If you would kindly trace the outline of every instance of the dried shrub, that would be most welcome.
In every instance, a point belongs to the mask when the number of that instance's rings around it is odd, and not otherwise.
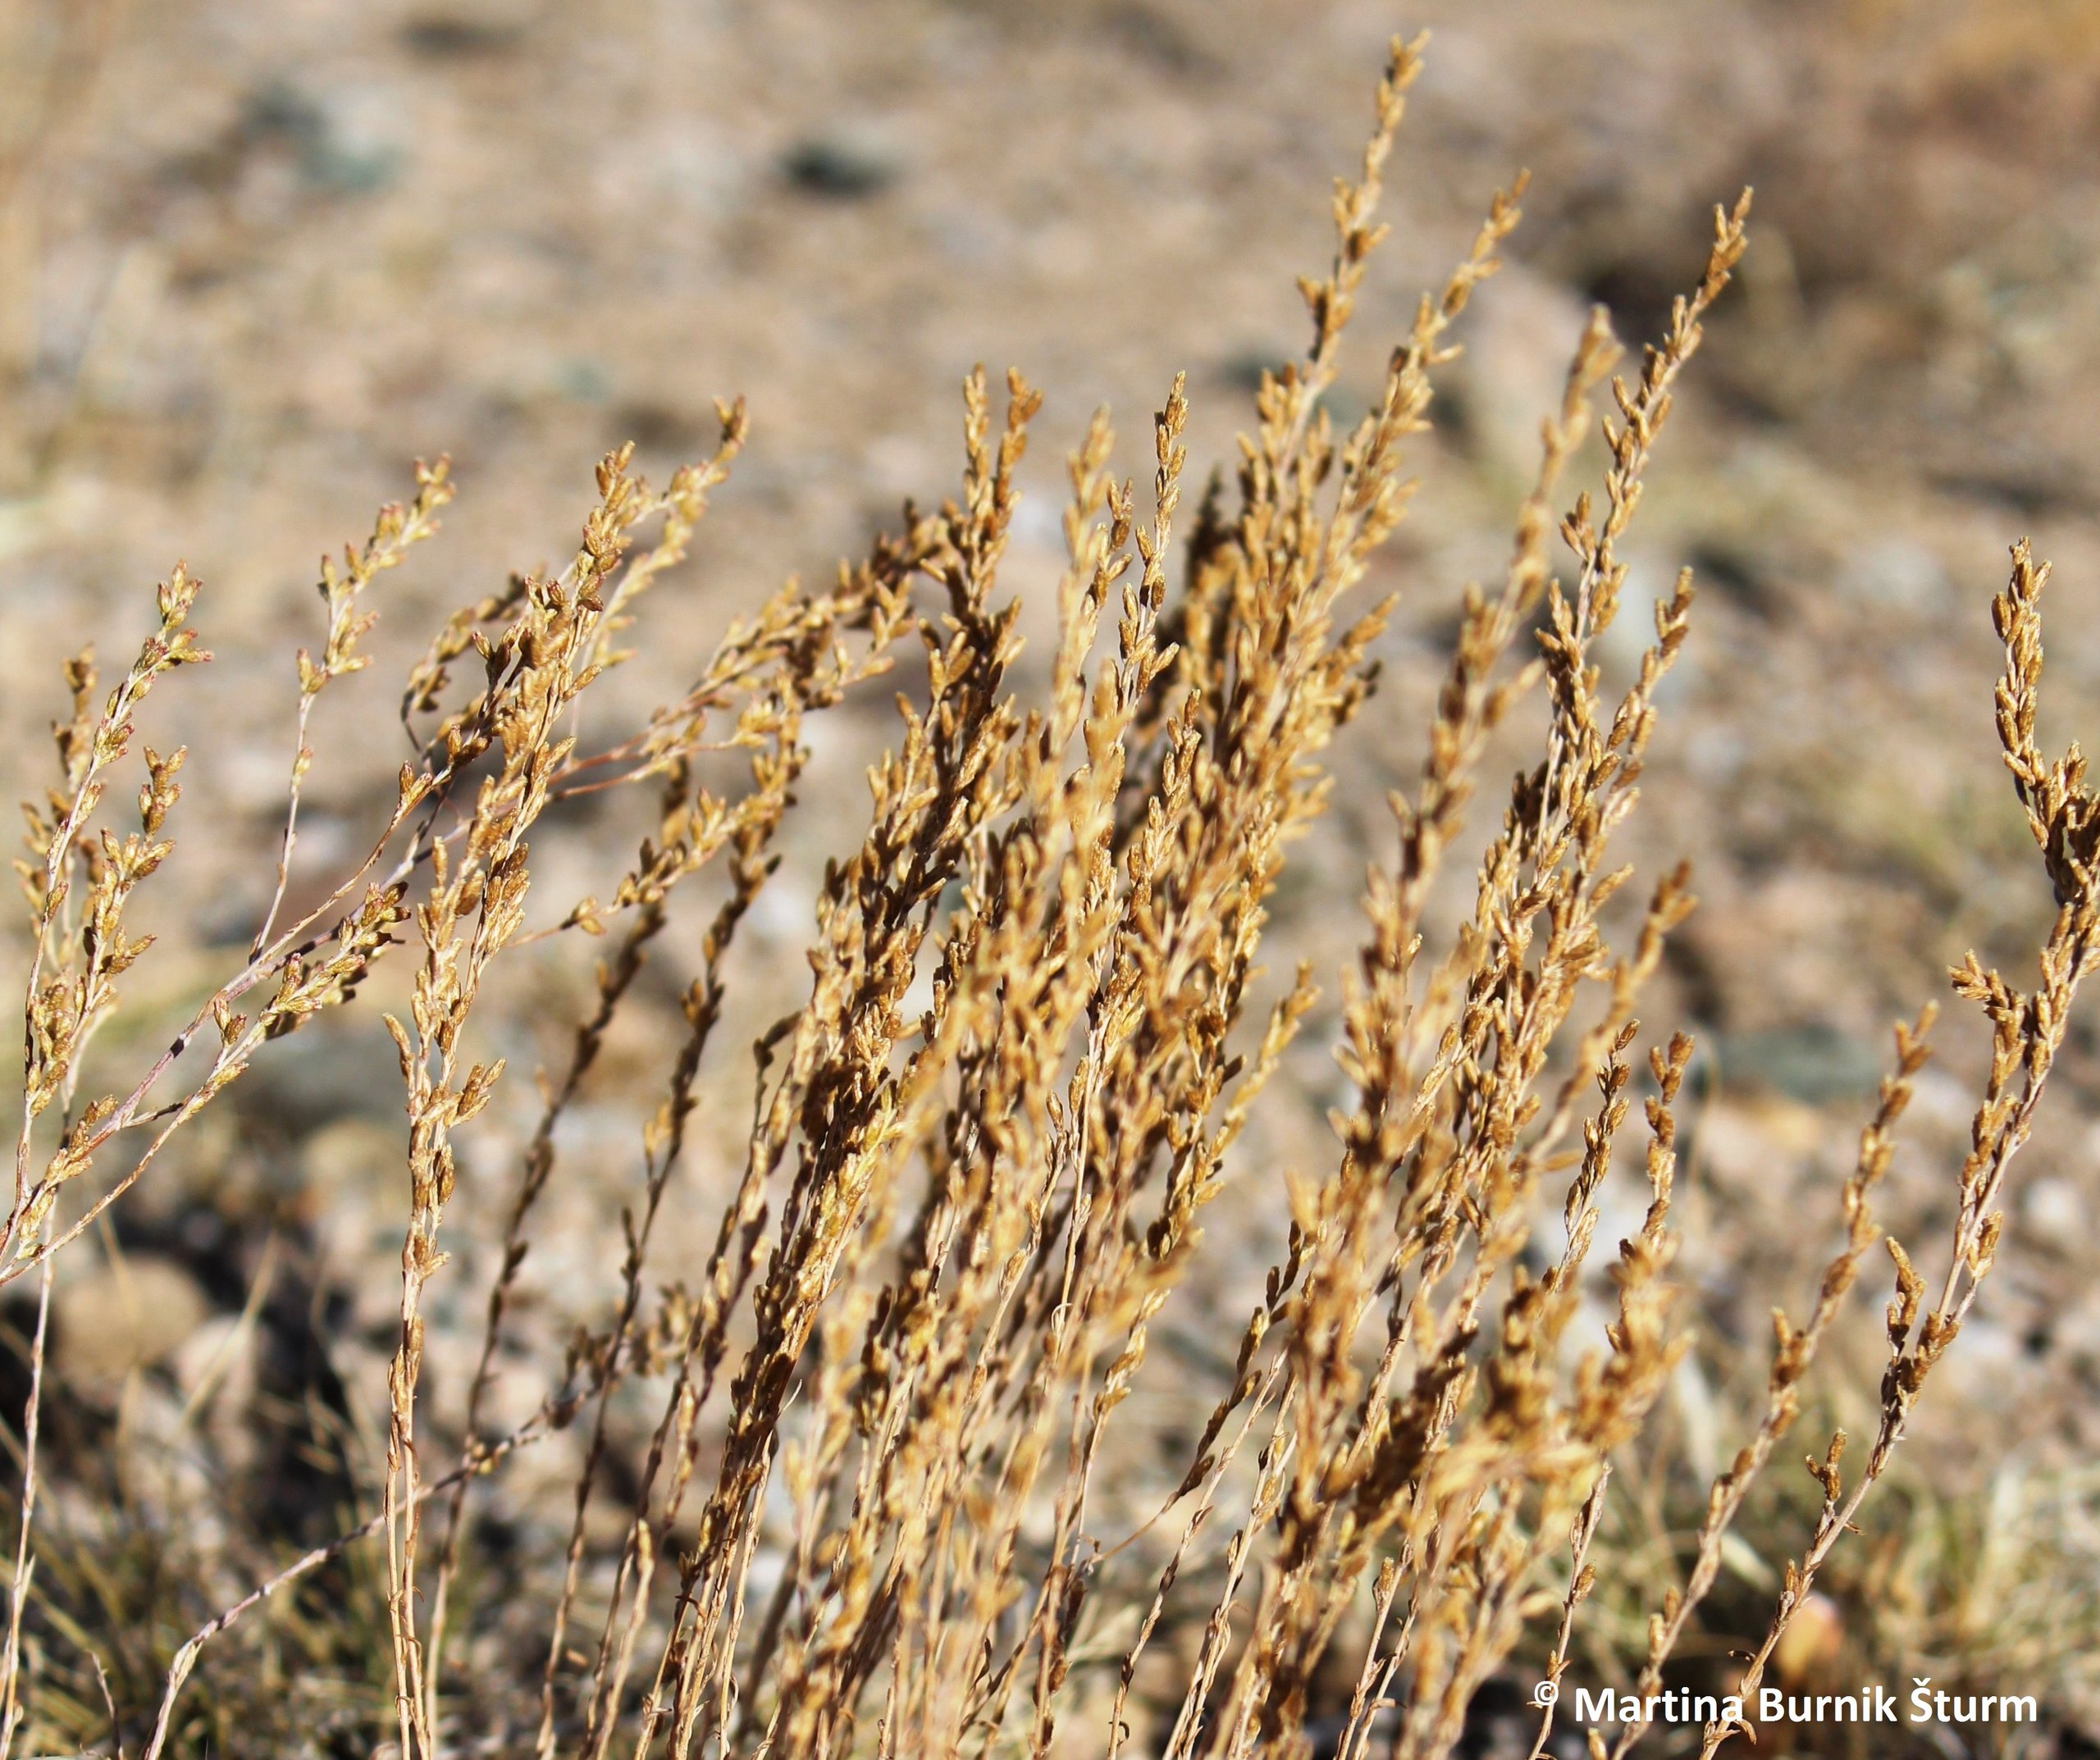
[[[1690,1335],[1672,1268],[1678,1105],[1692,1046],[1681,1034],[1650,1042],[1635,1017],[1669,937],[1693,907],[1682,870],[1652,882],[1643,907],[1610,841],[1634,808],[1659,687],[1691,630],[1688,572],[1653,609],[1653,638],[1614,700],[1593,656],[1625,590],[1622,551],[1675,385],[1745,248],[1748,197],[1718,216],[1705,273],[1629,380],[1600,311],[1546,422],[1500,581],[1471,589],[1388,858],[1372,869],[1341,1028],[1338,1149],[1277,1183],[1288,1231],[1178,1483],[1134,1533],[1098,1519],[1117,1414],[1144,1368],[1153,1326],[1203,1270],[1203,1211],[1230,1183],[1273,1178],[1231,1152],[1317,992],[1309,973],[1258,1005],[1257,958],[1290,846],[1328,804],[1325,753],[1365,707],[1390,605],[1354,596],[1401,521],[1410,443],[1470,296],[1518,220],[1522,184],[1495,199],[1470,253],[1424,298],[1373,408],[1340,432],[1323,404],[1365,271],[1417,45],[1395,44],[1365,158],[1335,196],[1335,253],[1303,284],[1314,335],[1305,359],[1264,379],[1235,488],[1184,512],[1184,386],[1154,418],[1154,475],[1144,499],[1112,471],[1105,414],[1071,458],[1057,636],[1046,696],[1025,703],[1016,604],[998,588],[1037,394],[966,387],[958,493],[820,590],[790,584],[722,640],[682,697],[619,738],[581,741],[578,712],[655,580],[680,562],[746,437],[731,406],[714,457],[651,490],[628,449],[605,459],[573,560],[553,577],[523,577],[450,618],[400,698],[409,755],[362,857],[304,907],[289,905],[311,709],[364,664],[377,578],[432,532],[454,486],[444,463],[324,570],[325,641],[297,661],[296,735],[271,902],[246,955],[128,1082],[87,1083],[91,1045],[148,951],[133,896],[167,862],[182,751],[136,732],[149,693],[208,658],[179,567],[160,590],[156,627],[106,698],[90,656],[68,662],[57,774],[20,862],[34,947],[3,1284],[30,1280],[34,1324],[1,1700],[4,1745],[102,1739],[51,1658],[103,1640],[66,1609],[68,1553],[37,1526],[53,1265],[271,1048],[353,1005],[376,964],[409,949],[406,1015],[386,1024],[399,1053],[407,1136],[397,1332],[382,1455],[342,1535],[234,1598],[158,1663],[158,1706],[106,1708],[148,1757],[228,1738],[186,1707],[200,1658],[264,1603],[354,1558],[383,1604],[390,1684],[358,1740],[450,1751],[1417,1756],[1453,1751],[1481,1689],[1522,1650],[1557,1683],[1596,1578],[1614,1459],[1642,1434]],[[1646,1694],[1718,1575],[1724,1539],[1795,1420],[1805,1376],[1884,1243],[1894,1269],[1879,1420],[1856,1470],[1841,1431],[1810,1461],[1821,1504],[1741,1682],[1755,1687],[1859,1509],[1988,1275],[2011,1165],[2095,955],[2100,812],[2076,751],[2038,750],[2039,600],[2046,572],[2021,545],[1995,615],[2006,652],[1997,723],[2059,910],[2030,992],[1972,960],[1953,975],[1992,1028],[1951,1237],[1930,1254],[1886,1236],[1870,1207],[1918,1071],[1930,1012],[1900,1028],[1878,1106],[1839,1198],[1840,1238],[1806,1319],[1775,1315],[1769,1388],[1632,1662]],[[651,1287],[730,955],[780,859],[811,723],[915,653],[859,846],[827,868],[816,903],[808,996],[759,1040],[742,1174],[703,1263]],[[488,1415],[560,1134],[651,957],[675,929],[672,894],[698,874],[724,875],[639,1146],[640,1197],[623,1215],[625,1252],[603,1322],[550,1366],[543,1398],[522,1425]],[[545,1648],[531,1665],[476,1679],[476,1488],[537,1439],[582,1437],[565,1539],[537,1555]],[[427,1306],[447,1276],[458,1138],[479,1113],[526,1120],[477,1366],[462,1403],[434,1416],[423,1387]],[[591,1003],[534,1106],[499,1060],[476,1056],[490,968],[514,949],[573,932],[605,938]],[[541,908],[532,893],[535,827],[560,802],[634,787],[654,792],[654,822],[604,896]],[[1542,695],[1543,745],[1513,782],[1470,885],[1470,908],[1434,943],[1427,910],[1489,747],[1513,709]],[[1644,1062],[1646,1214],[1609,1269],[1605,1337],[1581,1339],[1585,1269]],[[1602,495],[1563,492],[1605,388]],[[103,809],[135,748],[136,823]],[[742,755],[746,777],[718,790],[714,759]],[[653,1412],[629,1452],[616,1412]]]

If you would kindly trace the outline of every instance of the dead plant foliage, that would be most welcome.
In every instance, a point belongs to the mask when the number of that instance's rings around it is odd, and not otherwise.
[[[652,489],[629,449],[600,466],[579,549],[445,622],[406,681],[395,804],[317,904],[289,908],[310,709],[364,665],[381,575],[434,531],[454,488],[444,463],[418,469],[414,497],[323,569],[318,652],[299,656],[294,753],[270,907],[245,953],[163,1049],[107,1091],[83,1084],[130,968],[149,954],[130,910],[171,852],[182,750],[162,755],[139,732],[149,693],[206,659],[196,580],[178,566],[158,591],[157,622],[106,692],[90,654],[67,664],[56,775],[29,808],[24,1087],[0,1282],[37,1280],[39,1318],[1,1679],[7,1744],[42,1725],[25,1634],[37,1621],[39,1414],[53,1258],[94,1227],[271,1042],[350,1005],[376,961],[413,964],[406,1017],[386,1022],[399,1052],[405,1116],[398,1339],[383,1452],[362,1524],[228,1607],[175,1653],[158,1712],[140,1728],[147,1760],[191,1741],[185,1684],[206,1645],[347,1548],[381,1556],[390,1629],[390,1740],[406,1760],[482,1746],[445,1688],[476,1621],[477,1485],[548,1433],[586,1437],[543,1651],[500,1747],[542,1755],[1414,1756],[1452,1752],[1477,1690],[1527,1642],[1557,1681],[1600,1562],[1597,1534],[1614,1456],[1641,1434],[1688,1335],[1673,1274],[1676,1105],[1691,1048],[1681,1034],[1644,1052],[1635,1016],[1668,937],[1693,906],[1681,870],[1650,882],[1644,907],[1615,914],[1614,833],[1635,809],[1659,689],[1691,629],[1689,572],[1654,609],[1633,682],[1605,693],[1596,646],[1624,609],[1623,545],[1680,375],[1745,248],[1748,198],[1719,214],[1705,274],[1628,378],[1600,311],[1571,362],[1500,580],[1470,588],[1418,772],[1391,795],[1390,853],[1370,872],[1358,957],[1345,974],[1336,1147],[1275,1179],[1289,1232],[1183,1471],[1142,1536],[1103,1533],[1095,1511],[1116,1415],[1144,1364],[1151,1327],[1201,1270],[1203,1211],[1229,1181],[1271,1179],[1232,1148],[1316,996],[1304,970],[1271,1007],[1254,1005],[1266,918],[1293,843],[1328,802],[1327,750],[1365,708],[1390,605],[1358,593],[1405,509],[1450,331],[1518,219],[1522,182],[1499,198],[1448,281],[1422,301],[1373,408],[1345,432],[1322,402],[1370,259],[1376,212],[1419,48],[1396,43],[1326,272],[1300,283],[1313,326],[1307,357],[1263,383],[1235,482],[1185,504],[1185,390],[1164,402],[1144,492],[1112,474],[1113,434],[1098,415],[1071,458],[1057,641],[1041,700],[1016,686],[1017,611],[1000,568],[1039,396],[1019,376],[966,385],[962,481],[939,509],[904,519],[821,590],[791,583],[706,659],[691,690],[617,740],[580,742],[577,706],[623,657],[617,642],[647,588],[683,556],[746,431],[729,406],[715,456]],[[1971,960],[1958,995],[1982,1011],[1994,1043],[1951,1238],[1906,1248],[1871,1210],[1917,1069],[1930,1012],[1896,1034],[1894,1061],[1833,1216],[1838,1244],[1805,1318],[1775,1313],[1769,1397],[1754,1432],[1714,1484],[1679,1586],[1635,1662],[1648,1690],[1709,1592],[1724,1534],[1792,1423],[1811,1362],[1885,1244],[1894,1279],[1879,1424],[1856,1468],[1828,1439],[1814,1528],[1788,1566],[1751,1687],[1898,1443],[1990,1272],[2011,1167],[2100,945],[2100,810],[2076,750],[2055,760],[2035,744],[2045,568],[2019,546],[1996,623],[2006,652],[1997,721],[2007,764],[2060,906],[2028,990]],[[626,1252],[602,1328],[578,1340],[522,1428],[492,1429],[487,1395],[544,1193],[559,1175],[559,1128],[672,924],[673,891],[705,871],[724,874],[660,1095],[637,1147],[641,1194],[624,1216]],[[880,674],[906,673],[860,843],[823,876],[806,996],[759,1042],[742,1174],[702,1262],[659,1287],[650,1251],[678,1178],[738,929],[778,863],[813,719]],[[594,999],[542,1082],[464,1409],[432,1418],[422,1384],[426,1313],[457,1197],[456,1138],[488,1108],[531,1101],[500,1061],[475,1053],[490,968],[552,934],[604,937]],[[640,846],[603,896],[541,905],[532,861],[536,826],[587,791],[644,788],[658,803]],[[1426,910],[1477,787],[1489,737],[1527,696],[1542,696],[1545,732],[1513,778],[1455,933],[1432,945]],[[1611,1265],[1605,1336],[1578,1325],[1585,1270],[1644,1062],[1646,1220]],[[653,1400],[654,1430],[614,1486],[609,1412]],[[1341,1647],[1355,1685],[1338,1726],[1317,1725],[1313,1688]],[[1601,416],[1602,493],[1564,495],[1564,481]],[[704,754],[742,753],[744,782],[714,791]],[[1140,1665],[1169,1626],[1193,1635],[1162,1667]]]

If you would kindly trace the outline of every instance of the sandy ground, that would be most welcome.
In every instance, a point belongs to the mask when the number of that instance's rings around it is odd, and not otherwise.
[[[289,745],[290,647],[315,637],[313,560],[404,489],[409,459],[449,451],[463,488],[441,541],[387,581],[381,677],[437,613],[513,568],[559,559],[587,505],[589,465],[627,439],[653,473],[705,446],[713,399],[746,395],[756,437],[619,700],[632,706],[676,688],[710,633],[783,575],[828,571],[906,496],[946,491],[956,472],[957,385],[975,362],[1018,366],[1047,391],[1012,583],[1039,586],[1058,563],[1056,464],[1098,402],[1120,417],[1124,468],[1148,469],[1148,416],[1185,370],[1201,465],[1226,459],[1262,367],[1302,346],[1294,274],[1320,265],[1326,189],[1351,164],[1386,37],[1436,34],[1392,171],[1393,237],[1372,276],[1337,408],[1354,414],[1418,294],[1462,249],[1486,198],[1521,166],[1535,174],[1508,270],[1481,294],[1449,372],[1415,515],[1382,566],[1404,597],[1388,684],[1340,759],[1337,805],[1308,864],[1350,875],[1386,846],[1382,794],[1417,764],[1422,717],[1467,579],[1497,568],[1568,346],[1592,299],[1632,341],[1696,270],[1713,203],[1758,186],[1753,248],[1666,436],[1632,547],[1649,594],[1692,563],[1704,588],[1628,844],[1646,873],[1689,855],[1703,900],[1650,1010],[1698,1030],[1704,1046],[1691,1261],[1712,1324],[1673,1420],[1686,1447],[1710,1455],[1774,1299],[1801,1302],[1804,1254],[1834,1232],[1830,1192],[1881,1063],[1887,1028],[1967,948],[2024,962],[2052,907],[1994,753],[1988,616],[2006,545],[2029,534],[2057,563],[2044,734],[2054,743],[2100,726],[2100,7],[2089,0],[85,0],[0,10],[12,22],[0,168],[0,722],[32,787],[59,656],[85,637],[112,654],[177,555],[206,580],[200,621],[221,660],[161,711],[169,736],[212,739],[189,777],[197,826],[162,995],[224,955],[261,904],[254,835],[273,813]],[[2093,1442],[2100,1295],[2090,1275],[2100,1056],[2076,1031],[2016,1208],[2006,1262],[1925,1431],[1930,1480],[1947,1498],[1989,1495],[2007,1464],[2054,1471]],[[195,1158],[248,1196],[208,1201],[228,1234],[171,1248],[173,1197],[142,1214],[189,1316],[112,1357],[170,1356],[254,1274],[256,1206],[302,1244],[316,1309],[345,1337],[384,1323],[356,1272],[398,1227],[388,1208],[385,1056],[354,1035],[288,1065],[259,1090],[295,1124],[272,1148],[267,1123]],[[1958,1010],[1891,1200],[1901,1229],[1942,1217],[1984,1035]],[[601,1299],[613,1205],[587,1180],[535,1264],[550,1322]],[[725,1043],[792,1005],[806,920],[792,887],[756,924],[755,971],[771,973]],[[317,769],[308,847],[340,850],[387,765]],[[1331,970],[1349,956],[1348,922],[1288,891],[1279,907],[1278,968],[1304,951]],[[879,704],[822,749],[810,792],[858,790],[854,772],[888,723]],[[575,1145],[578,1166],[629,1156],[616,1078]],[[1222,1213],[1257,1265],[1278,1223],[1274,1192],[1244,1189]],[[602,841],[589,833],[549,850],[550,886],[584,890]],[[1309,1103],[1330,1087],[1331,1007],[1293,1069]],[[580,968],[558,960],[518,981],[527,998],[573,998]],[[1322,1154],[1316,1113],[1256,1148],[1260,1158]],[[811,873],[838,841],[837,821],[812,814],[792,847]],[[553,1053],[529,1019],[500,1030],[527,1065]],[[725,1100],[710,1152],[733,1155],[742,1103]]]

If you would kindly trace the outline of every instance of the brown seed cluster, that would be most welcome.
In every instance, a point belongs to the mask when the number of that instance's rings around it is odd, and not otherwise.
[[[81,1097],[82,1057],[146,951],[125,927],[132,895],[169,856],[182,755],[143,747],[136,829],[111,828],[100,809],[161,678],[206,656],[188,627],[198,584],[179,568],[159,594],[159,625],[113,691],[71,662],[58,779],[29,813],[24,1108],[0,1282],[38,1274],[212,1105],[267,1042],[349,1003],[372,965],[400,946],[414,963],[398,1049],[406,1116],[399,1328],[375,1514],[199,1630],[175,1656],[146,1753],[185,1740],[180,1694],[203,1647],[252,1607],[369,1537],[384,1545],[392,1739],[404,1760],[468,1751],[448,1694],[472,1629],[476,1486],[522,1446],[575,1426],[583,1441],[542,1656],[503,1750],[575,1755],[1148,1753],[1176,1760],[1315,1753],[1313,1691],[1336,1665],[1355,1683],[1320,1752],[1452,1752],[1478,1689],[1526,1643],[1557,1680],[1601,1562],[1595,1556],[1614,1459],[1643,1424],[1689,1340],[1673,1282],[1678,1104],[1693,1046],[1682,1034],[1646,1055],[1639,1230],[1616,1245],[1603,1337],[1582,1347],[1586,1269],[1635,1092],[1635,1008],[1691,908],[1682,871],[1663,876],[1622,931],[1610,903],[1631,879],[1611,841],[1636,804],[1659,687],[1690,630],[1688,572],[1653,609],[1653,632],[1624,691],[1608,695],[1595,654],[1627,583],[1623,547],[1678,378],[1744,249],[1748,198],[1719,214],[1705,273],[1628,381],[1601,312],[1578,344],[1499,583],[1469,590],[1418,773],[1392,795],[1390,858],[1370,873],[1339,1049],[1352,1097],[1326,1163],[1281,1180],[1290,1231],[1195,1431],[1177,1489],[1139,1534],[1103,1533],[1097,1493],[1117,1415],[1166,1305],[1203,1268],[1203,1214],[1317,992],[1308,970],[1267,1009],[1254,987],[1262,932],[1291,845],[1326,808],[1325,753],[1364,708],[1390,606],[1357,594],[1405,509],[1449,331],[1518,221],[1522,182],[1498,198],[1457,270],[1422,299],[1373,408],[1339,431],[1323,401],[1368,261],[1388,156],[1420,46],[1395,43],[1360,171],[1337,186],[1327,271],[1301,283],[1314,335],[1305,359],[1266,381],[1235,481],[1214,481],[1184,519],[1185,387],[1177,381],[1155,421],[1148,491],[1111,472],[1113,435],[1098,415],[1073,454],[1047,695],[1029,704],[1016,686],[1019,606],[999,586],[1038,396],[1018,376],[966,386],[960,491],[879,540],[825,590],[786,586],[705,660],[692,689],[622,738],[579,745],[575,709],[609,668],[645,590],[684,557],[745,440],[740,405],[714,455],[658,492],[632,473],[631,449],[602,464],[574,560],[554,577],[514,578],[448,619],[409,674],[400,701],[413,754],[363,856],[297,921],[283,922],[320,693],[365,665],[377,577],[434,530],[454,489],[444,463],[418,469],[415,498],[324,565],[319,655],[298,655],[297,727],[282,832],[261,928],[239,964],[130,1087]],[[2076,749],[2055,762],[2036,748],[2042,568],[2016,550],[1997,724],[2060,909],[2031,993],[1970,959],[1954,986],[1995,1035],[1937,1295],[1901,1244],[1879,1429],[1849,1484],[1842,1432],[1809,1466],[1823,1493],[1747,1680],[1752,1688],[1861,1503],[1992,1266],[2010,1163],[2027,1140],[2077,987],[2100,951],[2100,810]],[[603,1325],[578,1338],[522,1427],[491,1430],[491,1393],[560,1127],[691,878],[726,885],[680,1004],[683,1027],[639,1147],[640,1197]],[[737,929],[780,862],[778,835],[810,756],[807,725],[875,676],[918,656],[898,734],[870,777],[865,833],[825,871],[806,994],[760,1041],[742,1172],[701,1262],[651,1288]],[[507,1208],[463,1451],[434,1457],[424,1384],[426,1313],[460,1177],[456,1137],[489,1107],[521,1098],[501,1061],[476,1056],[476,1015],[492,964],[528,942],[572,930],[607,939],[565,1062],[543,1081]],[[1795,1419],[1804,1377],[1882,1238],[1869,1200],[1888,1163],[1930,1017],[1897,1033],[1895,1062],[1841,1198],[1842,1235],[1806,1320],[1776,1317],[1761,1420],[1715,1483],[1682,1580],[1653,1613],[1639,1679],[1649,1692],[1714,1582],[1724,1535]],[[542,907],[532,895],[534,827],[562,800],[633,785],[658,805],[632,863],[604,896]],[[1491,737],[1525,698],[1542,693],[1545,732],[1515,777],[1446,945],[1432,946],[1431,893],[1467,817]],[[1,1670],[7,1741],[31,1714],[21,1662],[33,1608],[40,1320],[10,1615]],[[1602,495],[1562,499],[1605,387]],[[652,1414],[645,1447],[614,1475],[614,1400]],[[721,794],[702,755],[731,749],[748,777]],[[1200,1574],[1187,1569],[1219,1526],[1232,1530]]]

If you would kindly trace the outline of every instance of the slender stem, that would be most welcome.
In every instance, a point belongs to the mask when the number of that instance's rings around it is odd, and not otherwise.
[[[47,1261],[39,1278],[38,1315],[30,1352],[30,1383],[24,1417],[23,1488],[20,1501],[17,1543],[11,1585],[8,1625],[4,1653],[0,1653],[0,1760],[7,1760],[24,1714],[20,1696],[21,1628],[33,1570],[30,1542],[37,1498],[40,1411],[53,1273]]]

